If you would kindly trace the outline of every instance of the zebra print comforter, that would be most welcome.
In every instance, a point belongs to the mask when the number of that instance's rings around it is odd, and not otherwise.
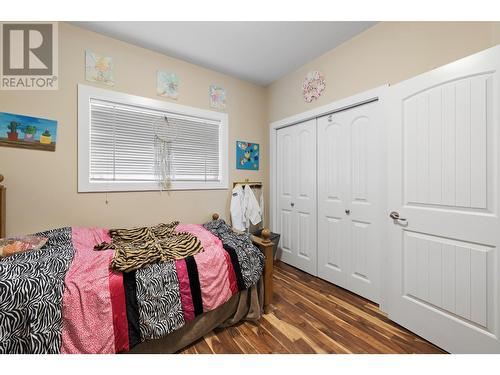
[[[113,250],[93,251],[93,246],[109,238],[106,230],[102,228],[64,228],[37,234],[50,238],[43,249],[0,259],[0,353],[114,353],[127,350],[145,340],[161,338],[186,324],[202,313],[215,309],[236,293],[255,284],[263,274],[264,256],[252,243],[248,235],[236,235],[222,219],[204,225],[180,224],[175,230],[190,233],[198,237],[204,248],[203,252],[174,261],[151,264],[132,272],[124,273],[112,271],[109,266],[112,258]]]
[[[59,353],[61,344],[62,313],[61,308],[64,286],[64,277],[74,256],[74,249],[72,245],[71,228],[62,228],[39,233],[36,235],[48,237],[48,241],[42,249],[14,255],[0,260],[0,353]]]

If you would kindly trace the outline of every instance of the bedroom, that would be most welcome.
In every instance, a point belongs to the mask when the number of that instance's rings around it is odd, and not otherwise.
[[[498,240],[498,71],[500,60],[500,23],[495,21],[421,21],[366,21],[387,18],[375,14],[363,17],[319,21],[273,22],[176,22],[153,20],[110,22],[73,14],[29,17],[13,12],[3,17],[0,105],[0,238],[4,238],[0,263],[0,353],[109,353],[365,354],[500,353],[500,302]]]

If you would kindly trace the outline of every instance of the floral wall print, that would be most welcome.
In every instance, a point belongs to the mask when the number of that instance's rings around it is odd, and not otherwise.
[[[32,117],[16,114],[0,112],[0,146],[34,149],[48,151],[55,151],[57,131],[57,121],[41,118]]]
[[[87,49],[85,53],[86,67],[86,73],[85,78],[87,81],[101,83],[110,86],[114,86],[113,65],[113,61],[111,57],[103,56],[88,50]]]
[[[226,106],[226,93],[225,89],[219,86],[215,85],[211,85],[209,88],[209,93],[210,107],[220,110],[225,110]]]
[[[326,87],[326,83],[324,78],[322,74],[318,71],[310,71],[306,76],[304,80],[302,85],[303,93],[304,100],[308,103],[319,98]]]
[[[173,99],[177,99],[179,95],[179,78],[177,74],[163,71],[157,71],[157,95]]]
[[[236,169],[255,170],[259,170],[259,162],[260,158],[259,151],[259,144],[242,141],[236,141]]]

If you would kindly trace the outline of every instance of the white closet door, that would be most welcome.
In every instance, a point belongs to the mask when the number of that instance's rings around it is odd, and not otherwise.
[[[500,164],[499,157],[500,117],[500,48],[495,47],[393,86],[388,92],[389,128],[389,208],[397,213],[395,220],[388,218],[390,245],[387,309],[390,318],[446,350],[455,353],[500,353],[500,279],[499,275],[500,257],[498,250],[500,239],[499,203],[500,199]]]
[[[319,276],[373,301],[379,302],[380,275],[381,203],[380,178],[382,174],[381,163],[382,133],[378,118],[378,102],[373,102],[318,119],[318,211],[319,215],[318,234],[318,272]]]
[[[345,210],[349,208],[349,168],[347,164],[349,160],[349,134],[345,121],[340,114],[330,115],[318,119],[318,204],[318,276],[344,288],[348,289],[348,270],[350,238],[348,234],[349,224]]]
[[[295,220],[294,215],[294,208],[292,205],[296,191],[294,171],[295,132],[292,126],[277,130],[277,212],[277,232],[281,234],[280,242],[281,254],[281,260],[289,263],[295,260],[296,256],[295,238],[294,237],[295,231],[294,224]]]
[[[278,166],[277,164],[278,226],[281,233],[281,245],[282,251],[281,260],[311,274],[317,275],[316,216],[316,119],[305,122],[278,130],[277,135]]]

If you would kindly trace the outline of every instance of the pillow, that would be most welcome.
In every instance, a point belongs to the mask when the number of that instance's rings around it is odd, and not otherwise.
[[[48,237],[32,236],[18,236],[20,237],[15,237],[0,239],[0,258],[4,258],[14,254],[21,253],[32,250],[37,250],[41,248],[48,241]]]

